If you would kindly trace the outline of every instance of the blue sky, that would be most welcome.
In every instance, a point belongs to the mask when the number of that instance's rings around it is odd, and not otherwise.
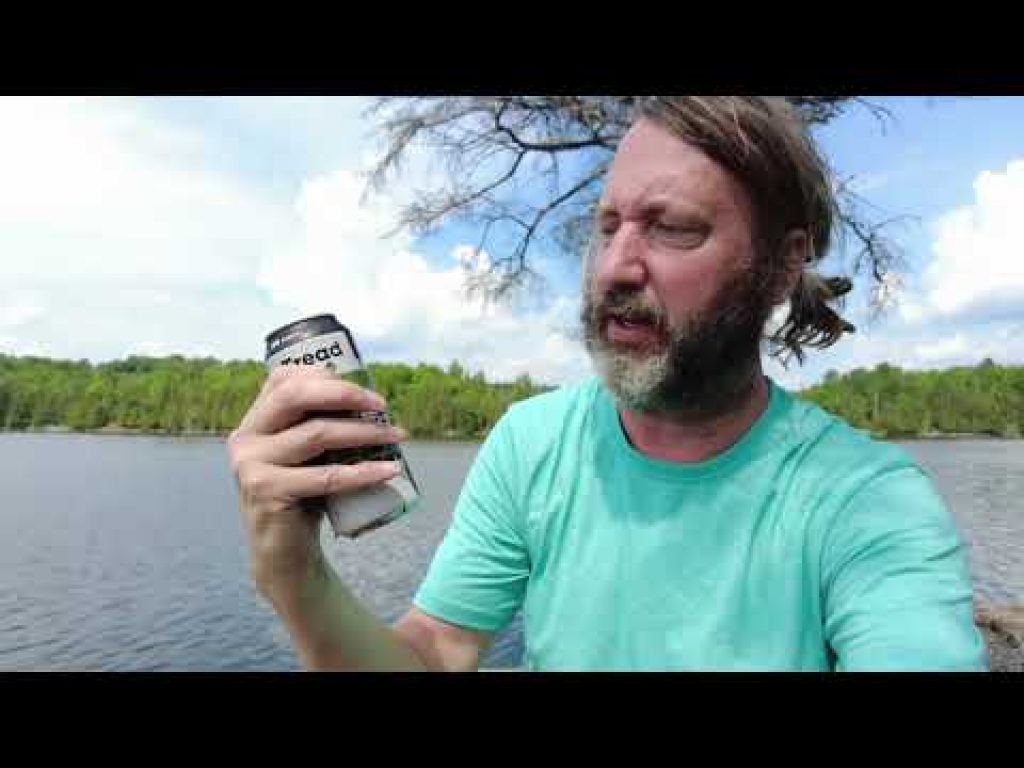
[[[525,373],[553,383],[577,380],[591,369],[572,333],[578,302],[577,272],[571,262],[551,262],[545,299],[518,306],[483,307],[466,301],[459,290],[466,270],[474,268],[476,231],[454,226],[418,241],[405,234],[381,239],[412,184],[435,178],[427,163],[413,163],[403,180],[363,205],[360,173],[378,150],[372,125],[361,117],[369,100],[353,98],[0,98],[0,299],[0,352],[102,360],[133,354],[210,354],[225,358],[259,358],[264,334],[305,312],[333,311],[353,328],[369,358],[444,363],[454,358],[497,379]],[[897,304],[872,323],[863,315],[863,294],[855,295],[847,310],[859,333],[787,372],[770,363],[768,371],[790,388],[814,383],[829,369],[846,370],[885,361],[913,369],[975,363],[987,355],[1010,365],[1024,362],[1024,98],[906,97],[876,99],[893,112],[884,129],[866,110],[854,109],[816,136],[832,166],[884,214],[916,217],[895,230],[907,258]]]

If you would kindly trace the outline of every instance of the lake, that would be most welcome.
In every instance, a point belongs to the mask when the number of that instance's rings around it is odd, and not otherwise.
[[[299,667],[282,627],[252,588],[236,492],[221,439],[49,434],[0,434],[0,670],[292,671]],[[904,443],[932,474],[963,529],[979,596],[996,603],[1024,603],[1024,441],[957,440]],[[462,481],[478,448],[477,444],[420,442],[407,445],[407,453],[426,500],[416,513],[356,541],[328,542],[329,555],[342,577],[379,617],[390,622],[406,609],[444,531]],[[498,641],[484,663],[491,668],[518,665],[523,635],[518,620]]]

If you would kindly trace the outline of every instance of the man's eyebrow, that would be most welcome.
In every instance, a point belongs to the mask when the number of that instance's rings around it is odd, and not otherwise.
[[[705,212],[705,207],[680,195],[663,192],[659,192],[642,199],[639,204],[640,208],[646,210],[656,210],[661,211],[668,210],[681,213],[698,215]]]
[[[701,216],[706,215],[705,209],[700,206],[668,194],[657,194],[639,201],[630,206],[632,210],[644,215],[659,214],[669,212],[687,216]],[[619,208],[608,201],[603,201],[598,204],[595,213],[596,217],[600,217],[619,214]]]

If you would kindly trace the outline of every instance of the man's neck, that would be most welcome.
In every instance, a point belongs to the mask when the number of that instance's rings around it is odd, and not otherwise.
[[[745,398],[727,414],[705,421],[684,423],[665,415],[620,409],[620,418],[628,439],[638,451],[651,458],[682,463],[694,463],[707,460],[725,451],[745,435],[767,408],[769,401],[769,386],[759,366],[753,384]]]

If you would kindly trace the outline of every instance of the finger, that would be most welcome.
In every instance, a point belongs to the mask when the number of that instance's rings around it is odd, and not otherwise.
[[[313,411],[366,410],[382,411],[386,409],[386,401],[379,395],[350,382],[333,377],[294,375],[282,380],[255,401],[240,426],[240,430],[260,434],[273,434],[302,420],[306,413]]]
[[[271,393],[284,382],[298,378],[321,378],[336,377],[333,373],[324,367],[318,366],[292,366],[282,365],[272,369],[265,378],[259,391],[234,432],[240,434],[244,434],[252,431],[252,415],[253,411],[260,409]]]
[[[335,370],[319,365],[279,365],[271,370],[264,381],[263,389],[272,390],[284,382],[296,378],[338,378],[338,374]]]
[[[299,465],[327,451],[364,446],[373,446],[397,443],[407,438],[407,433],[402,429],[354,419],[341,419],[319,418],[305,421],[272,435],[251,435],[243,452],[242,460],[253,460],[277,465],[290,466]]]
[[[249,412],[260,409],[274,391],[287,382],[293,382],[288,386],[294,386],[294,381],[311,380],[338,380],[337,373],[323,366],[310,365],[304,366],[281,365],[273,368],[265,379],[259,393],[250,406]],[[253,431],[249,413],[247,413],[236,431],[244,432]]]
[[[280,467],[268,464],[251,463],[245,466],[239,477],[241,488],[249,496],[258,500],[279,500],[288,501],[351,492],[382,483],[397,476],[401,470],[400,463],[392,461],[373,461],[348,465],[332,464],[310,467]]]

